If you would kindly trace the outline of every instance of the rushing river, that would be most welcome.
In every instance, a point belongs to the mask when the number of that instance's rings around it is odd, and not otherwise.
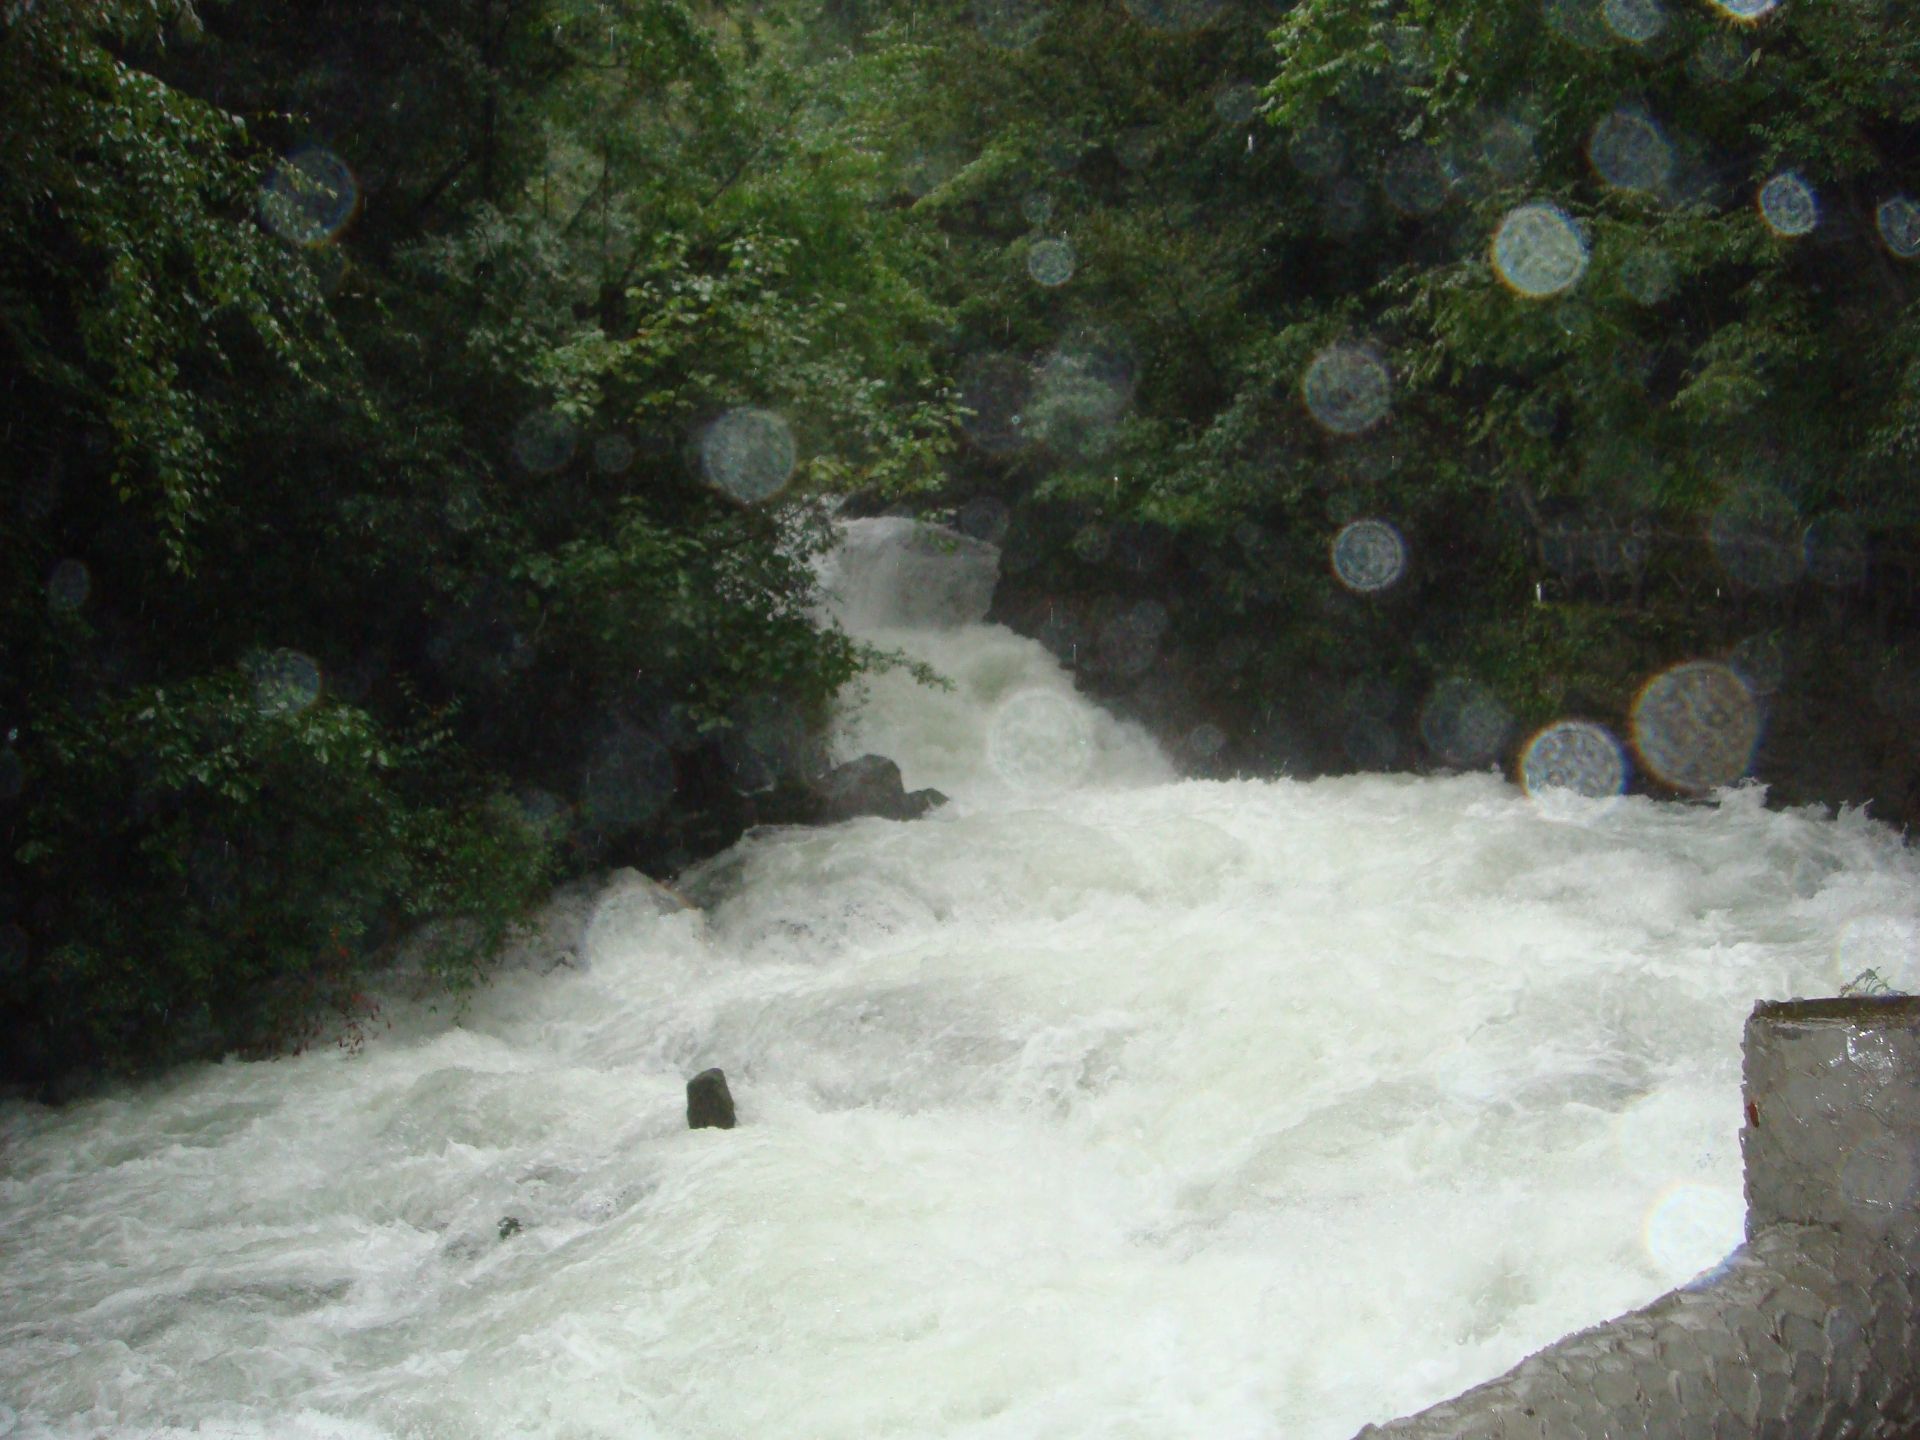
[[[554,1440],[1254,1440],[1332,1440],[1490,1377],[1546,1341],[1645,1301],[1715,1263],[1740,1237],[1739,1034],[1755,998],[1831,992],[1866,967],[1911,990],[1917,867],[1891,832],[1859,818],[1770,813],[1745,791],[1714,805],[1531,799],[1497,776],[1182,782],[1143,736],[1084,703],[1042,648],[994,626],[885,630],[978,613],[985,556],[903,551],[899,524],[867,522],[837,577],[850,623],[922,655],[955,682],[945,693],[882,675],[848,711],[840,750],[884,752],[953,801],[926,819],[759,834],[682,881],[700,912],[611,903],[591,923],[579,967],[511,969],[459,1016],[408,1007],[363,1049],[204,1067],[57,1110],[17,1103],[0,1110],[0,1436],[373,1440],[550,1437]],[[688,1132],[683,1082],[709,1064],[728,1071],[740,1128]]]

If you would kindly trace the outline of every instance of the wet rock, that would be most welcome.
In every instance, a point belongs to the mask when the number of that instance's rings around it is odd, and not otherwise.
[[[947,799],[940,792],[929,789],[905,792],[898,764],[886,757],[869,753],[835,768],[825,776],[821,786],[823,818],[830,822],[865,816],[904,820],[915,819]]]
[[[520,1233],[523,1227],[521,1220],[517,1217],[509,1215],[502,1218],[498,1223],[498,1235],[500,1240],[504,1241]]]
[[[710,1067],[687,1082],[687,1116],[690,1129],[711,1128],[732,1129],[736,1123],[735,1108],[723,1070]]]

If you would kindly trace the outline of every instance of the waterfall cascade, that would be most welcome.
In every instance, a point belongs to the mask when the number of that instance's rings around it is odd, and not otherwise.
[[[1334,1440],[1480,1383],[1559,1335],[1641,1304],[1719,1262],[1741,1238],[1740,1029],[1756,998],[1825,993],[1870,966],[1898,984],[1920,934],[1920,873],[1898,836],[1860,817],[1768,812],[1749,791],[1700,807],[1630,799],[1538,804],[1494,775],[1181,782],[1144,734],[1086,703],[1040,646],[984,623],[992,551],[897,521],[857,522],[828,577],[843,623],[932,664],[951,690],[883,673],[850,694],[834,745],[843,758],[875,750],[953,801],[927,818],[760,832],[682,880],[701,909],[667,913],[622,891],[587,924],[580,967],[511,969],[460,1012],[408,1006],[362,1050],[198,1068],[61,1109],[0,1107],[0,1435],[335,1440],[739,1440],[1047,1440],[1194,1435]],[[684,1082],[716,1064],[730,1080],[739,1128],[687,1130]]]

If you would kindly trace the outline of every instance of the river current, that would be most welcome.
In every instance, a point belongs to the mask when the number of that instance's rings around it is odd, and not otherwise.
[[[1892,832],[1857,815],[1768,812],[1750,789],[1703,804],[1529,796],[1499,776],[1183,781],[1144,735],[1088,704],[1041,646],[980,622],[992,555],[863,521],[831,578],[848,626],[926,659],[954,683],[942,692],[887,673],[848,698],[836,750],[885,753],[952,801],[926,818],[759,832],[678,882],[699,909],[605,904],[570,967],[512,966],[461,1010],[390,1000],[391,1031],[283,1061],[205,1065],[60,1108],[0,1106],[0,1436],[246,1440],[879,1440],[1334,1440],[1497,1374],[1533,1349],[1708,1271],[1741,1238],[1739,1032],[1755,999],[1829,993],[1867,968],[1909,990],[1920,910],[1915,861]],[[687,1130],[684,1080],[722,1065],[740,1109],[737,1130]]]

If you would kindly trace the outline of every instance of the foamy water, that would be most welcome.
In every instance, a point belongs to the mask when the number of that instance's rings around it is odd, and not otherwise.
[[[1494,1375],[1537,1346],[1681,1284],[1739,1241],[1739,1036],[1755,998],[1830,992],[1869,964],[1902,986],[1920,924],[1914,861],[1882,826],[1765,811],[1750,792],[1711,807],[1571,800],[1545,809],[1495,776],[1179,783],[1141,735],[1084,705],[1040,647],[988,626],[891,632],[957,681],[944,695],[883,675],[842,729],[842,753],[878,748],[954,801],[926,819],[762,834],[684,879],[704,914],[609,905],[590,927],[583,970],[510,971],[459,1018],[408,1008],[361,1052],[199,1068],[59,1111],[14,1104],[0,1114],[0,1435],[366,1440],[441,1437],[1010,1440],[1192,1436],[1333,1440]],[[727,1069],[741,1117],[734,1132],[685,1130],[684,1079],[711,1064]]]

